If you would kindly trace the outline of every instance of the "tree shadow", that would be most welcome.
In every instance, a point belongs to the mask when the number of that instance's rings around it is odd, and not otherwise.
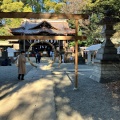
[[[85,72],[80,72],[79,77],[79,87],[77,91],[73,91],[73,85],[70,81],[69,83],[69,79],[64,78],[65,76],[58,81],[56,82],[55,80],[55,85],[54,87],[56,107],[57,115],[57,120],[63,119],[69,119],[80,120],[78,119],[85,120],[90,120],[88,119],[95,120],[109,120],[113,119],[114,120],[118,120],[120,116],[119,111],[120,113],[120,106],[119,97],[113,97],[112,91],[109,90],[106,86],[106,84],[101,84],[94,81],[89,78],[90,74],[91,76],[92,70],[91,72],[83,71]],[[73,81],[74,79],[74,74],[70,73],[69,75],[73,77]],[[65,84],[61,82],[65,80],[67,85],[65,85]]]
[[[17,79],[18,75],[18,70],[16,66],[14,65],[12,66],[1,66],[0,69],[1,69],[0,76],[0,100],[4,98],[10,94],[12,90],[15,90],[13,89],[17,88],[17,83],[20,83],[21,81]],[[33,67],[29,65],[27,65],[26,68],[26,75]]]
[[[53,83],[51,75],[47,73],[52,73],[50,72],[46,73],[48,72],[45,70],[43,70],[38,67],[39,68],[33,68],[31,72],[30,70],[28,74],[28,79],[24,80],[26,81],[21,81],[16,84],[13,87],[12,84],[7,87],[1,92],[3,92],[7,89],[11,89],[1,96],[0,101],[0,108],[2,108],[2,111],[0,111],[0,120],[11,120],[16,119],[20,120],[24,119],[25,120],[42,119],[42,120],[46,119],[50,119],[55,118],[54,104]],[[6,84],[5,82],[4,85]],[[32,76],[31,74],[32,72]],[[11,82],[13,82],[12,80]],[[11,88],[12,86],[12,90]],[[43,87],[44,86],[46,87]]]
[[[31,74],[30,72],[34,71],[31,76],[29,76],[27,80],[18,82],[17,84],[13,83],[13,81],[8,82],[5,82],[2,84],[3,86],[7,84],[8,85],[8,86],[3,88],[2,94],[0,100],[0,108],[2,108],[2,111],[0,111],[0,120],[4,120],[4,119],[8,120],[19,119],[23,119],[27,120],[34,119],[39,119],[39,116],[42,120],[46,119],[50,119],[49,117],[53,118],[57,117],[55,115],[55,111],[51,107],[52,105],[55,109],[54,104],[54,94],[51,95],[53,96],[51,100],[51,97],[50,88],[53,89],[53,83],[54,83],[53,78],[54,75],[51,75],[51,71],[47,72],[46,70],[42,70],[39,68],[34,68],[27,74]],[[62,75],[57,75],[57,80],[61,79]],[[47,85],[46,86],[44,90],[41,90],[43,86]],[[43,114],[43,116],[40,116],[39,115],[39,113]],[[10,91],[6,91],[8,88],[9,90]],[[43,103],[42,105],[39,103]],[[43,84],[40,83],[44,82],[43,83]],[[12,83],[10,84],[7,83]],[[6,90],[5,94],[4,93]],[[53,90],[52,91],[53,94]],[[49,105],[50,103],[50,107]],[[40,97],[41,96],[43,97]],[[41,113],[42,112],[44,113]]]
[[[48,97],[50,92],[49,91],[50,85],[46,85],[46,89],[42,90],[43,89],[38,89],[38,91],[33,89],[29,91],[30,90],[25,91],[26,87],[25,89],[25,86],[21,86],[24,87],[23,89],[21,88],[20,90],[23,92],[17,91],[14,91],[15,93],[12,94],[8,102],[1,110],[5,112],[0,112],[0,120],[14,120],[12,119],[23,120],[21,119],[26,120],[40,119],[44,120],[46,119],[56,118],[53,115],[55,111],[54,110],[51,106],[51,104],[53,104],[51,99]],[[31,87],[31,85],[30,83],[27,87]],[[17,92],[18,94],[15,96],[16,93]],[[5,103],[2,101],[1,101],[1,102]],[[0,106],[2,106],[1,103]],[[38,81],[33,81],[36,82]],[[6,107],[8,106],[9,108]],[[35,84],[34,82],[33,84]],[[15,97],[14,99],[14,95]],[[48,112],[49,110],[49,114]],[[49,94],[46,94],[47,93]],[[6,101],[7,103],[7,100]]]
[[[50,71],[44,70],[46,69],[41,70],[41,68],[34,68],[34,72],[33,76],[31,75],[29,79],[25,81],[22,81],[15,85],[14,84],[14,88],[9,91],[6,96],[3,96],[0,101],[0,105],[2,109],[0,113],[0,120],[11,120],[17,117],[20,119],[30,120],[37,119],[46,120],[52,118],[55,120],[66,119],[64,120],[73,119],[77,120],[81,119],[86,120],[92,119],[90,120],[111,120],[111,119],[115,120],[119,119],[120,115],[119,114],[120,109],[119,108],[120,104],[119,101],[119,97],[113,97],[113,93],[106,86],[106,84],[101,84],[94,81],[89,78],[89,77],[92,73],[92,71],[80,71],[79,74],[79,86],[77,91],[73,91],[74,86],[73,83],[75,82],[71,82],[68,77],[69,76],[73,78],[74,81],[74,73],[72,72],[68,73],[68,76],[67,75],[64,71],[68,71],[68,66],[61,66],[60,68],[56,68],[52,69],[53,72],[59,71],[63,71],[56,74],[52,74],[51,70]],[[53,101],[54,103],[55,102],[55,112],[49,105],[49,104],[53,106],[54,107]],[[69,69],[73,69],[75,65],[69,65]],[[88,68],[87,66],[79,66],[81,69]],[[50,93],[51,89],[55,90],[54,91],[54,95]],[[40,118],[39,118],[41,114],[44,115]],[[45,85],[45,89],[41,89],[44,87]],[[56,111],[56,117],[54,114]],[[52,95],[52,100],[51,98]]]

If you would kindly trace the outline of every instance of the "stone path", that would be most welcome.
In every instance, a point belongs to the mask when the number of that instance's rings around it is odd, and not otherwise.
[[[25,81],[23,81],[19,82],[9,89],[9,94],[5,95],[7,96],[3,98],[5,99],[1,99],[0,104],[0,108],[2,108],[2,110],[0,112],[0,120],[55,120],[55,111],[54,98],[53,85],[52,76],[45,73],[41,73],[40,69],[38,67],[37,69],[33,68],[25,77]],[[1,96],[4,96],[4,92],[2,92]],[[45,75],[49,75],[47,76],[45,78]],[[43,77],[44,74],[44,79]]]
[[[12,76],[10,80],[7,76],[11,75],[8,68],[0,72],[2,73],[7,72],[6,78],[9,82],[7,83],[5,79],[1,77],[0,78],[0,120],[119,120],[120,116],[120,103],[119,101],[120,97],[118,92],[118,94],[112,91],[106,87],[106,84],[101,84],[94,81],[89,78],[92,73],[93,67],[94,66],[83,65],[79,65],[79,86],[77,91],[73,91],[74,85],[74,65],[73,63],[63,64],[62,63],[60,67],[56,66],[59,64],[55,63],[51,69],[46,63],[38,64],[38,68],[32,68],[25,77],[25,81],[15,81],[15,78],[12,82]],[[14,66],[9,70],[11,71],[15,70]],[[2,70],[3,68],[0,68]]]

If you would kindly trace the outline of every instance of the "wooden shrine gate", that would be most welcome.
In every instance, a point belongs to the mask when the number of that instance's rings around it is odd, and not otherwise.
[[[30,36],[26,35],[28,36],[23,35],[19,36],[0,36],[0,39],[14,39],[29,40],[37,40],[35,39],[44,40],[49,40],[47,39],[52,40],[74,40],[75,42],[75,75],[74,86],[74,90],[77,90],[78,88],[78,40],[85,40],[86,38],[86,36],[78,36],[78,20],[81,19],[88,19],[88,15],[84,14],[63,14],[47,13],[40,13],[24,12],[8,12],[4,13],[6,12],[1,12],[0,14],[0,18],[29,18],[44,19],[74,19],[75,21],[75,27],[76,25],[75,30],[76,30],[75,32],[75,36]]]

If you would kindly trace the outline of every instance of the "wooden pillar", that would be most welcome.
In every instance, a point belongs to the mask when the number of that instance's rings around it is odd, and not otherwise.
[[[25,52],[25,42],[27,41],[23,40],[24,44],[23,42],[23,49]]]
[[[60,54],[61,50],[61,41],[59,39],[59,63],[58,67],[60,67],[61,61],[61,52]]]
[[[26,41],[24,37],[25,37],[25,34],[23,34],[23,49],[25,52]]]
[[[78,86],[78,40],[76,38],[75,43],[75,75],[74,86],[74,90],[77,90]],[[76,33],[76,37],[78,34],[78,20],[75,20],[75,24],[76,28],[75,26]]]
[[[61,41],[59,39],[59,61],[61,64],[61,52],[60,54],[61,50]]]

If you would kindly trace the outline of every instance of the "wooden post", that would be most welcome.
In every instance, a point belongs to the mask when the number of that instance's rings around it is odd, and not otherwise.
[[[25,41],[26,43],[25,39],[23,42],[24,42],[23,47],[24,52],[25,50]]]
[[[25,48],[26,44],[24,43],[26,43],[25,34],[23,34],[23,49],[25,52]]]
[[[74,90],[77,90],[78,88],[78,39],[76,38],[75,43],[75,75],[74,86]],[[76,36],[78,35],[78,20],[75,20],[75,24],[76,28],[75,26],[76,32]]]
[[[58,67],[60,67],[61,61],[61,52],[60,54],[61,50],[61,41],[59,41],[59,63]]]

